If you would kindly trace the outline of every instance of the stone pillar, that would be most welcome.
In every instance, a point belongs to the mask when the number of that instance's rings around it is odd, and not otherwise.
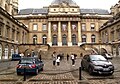
[[[51,36],[52,38],[51,33],[51,22],[49,22],[48,25],[48,36],[47,41],[48,39],[47,44],[50,44],[48,45],[52,46],[52,43]]]
[[[68,25],[68,46],[72,46],[71,35],[71,22],[69,20]]]
[[[82,42],[81,39],[81,24],[82,23],[78,22],[78,46],[80,46]]]
[[[61,22],[58,22],[58,46],[62,46],[62,38],[61,35],[62,37],[61,32]]]
[[[17,35],[17,31],[15,29],[14,36],[14,41],[16,44],[17,38],[16,40]]]

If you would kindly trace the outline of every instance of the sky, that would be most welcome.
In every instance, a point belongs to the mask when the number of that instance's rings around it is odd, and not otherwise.
[[[92,8],[107,9],[109,12],[112,5],[113,6],[117,3],[118,3],[119,0],[72,0],[77,3],[78,6],[80,6],[80,8]],[[43,6],[48,6],[55,0],[19,0],[19,10],[29,8],[43,8]]]

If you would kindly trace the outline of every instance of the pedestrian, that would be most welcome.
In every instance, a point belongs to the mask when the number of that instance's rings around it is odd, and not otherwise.
[[[60,56],[58,56],[56,60],[57,66],[61,65],[60,64]]]
[[[40,62],[42,60],[41,57],[41,53],[39,56]]]
[[[81,52],[80,57],[83,57],[83,53],[82,54]]]
[[[74,54],[71,54],[72,65],[75,66],[75,58]]]
[[[67,53],[67,62],[69,59],[69,55]]]
[[[55,66],[56,60],[56,52],[53,52],[52,56],[53,62],[54,67]]]

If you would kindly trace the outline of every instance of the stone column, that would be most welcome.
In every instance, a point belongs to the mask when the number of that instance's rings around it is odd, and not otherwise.
[[[82,42],[81,39],[81,24],[82,23],[78,22],[78,46],[80,46]]]
[[[51,37],[52,37],[51,32],[51,22],[48,22],[48,36],[47,41],[48,39],[47,44],[50,44],[48,45],[52,46],[52,42]]]
[[[61,29],[61,22],[59,20],[58,25],[58,46],[62,46],[62,42]]]
[[[1,4],[2,2],[1,6],[4,10],[5,8],[5,4],[6,0],[1,0]]]
[[[16,36],[17,38],[17,31],[15,29],[14,36],[14,40],[15,44],[17,40]]]
[[[71,22],[69,20],[68,25],[68,46],[72,46],[71,37]]]

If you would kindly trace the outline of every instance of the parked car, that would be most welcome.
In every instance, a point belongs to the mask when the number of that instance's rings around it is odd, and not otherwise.
[[[12,54],[12,61],[20,60],[21,58],[22,57],[18,54]]]
[[[42,72],[43,71],[43,67],[44,65],[43,61],[39,60],[39,58],[33,57],[24,57],[23,59],[22,57],[17,65],[17,68],[16,69],[17,75],[24,74],[24,70],[25,68],[25,72],[28,73],[33,73],[37,75],[41,69]]]
[[[112,59],[112,56],[111,55],[107,53],[103,53],[102,56],[103,56],[107,59]]]
[[[101,55],[85,55],[82,60],[81,62],[81,66],[82,70],[86,69],[89,73],[91,75],[93,75],[93,73],[103,74],[107,74],[112,75],[114,72],[114,67],[112,63]]]

